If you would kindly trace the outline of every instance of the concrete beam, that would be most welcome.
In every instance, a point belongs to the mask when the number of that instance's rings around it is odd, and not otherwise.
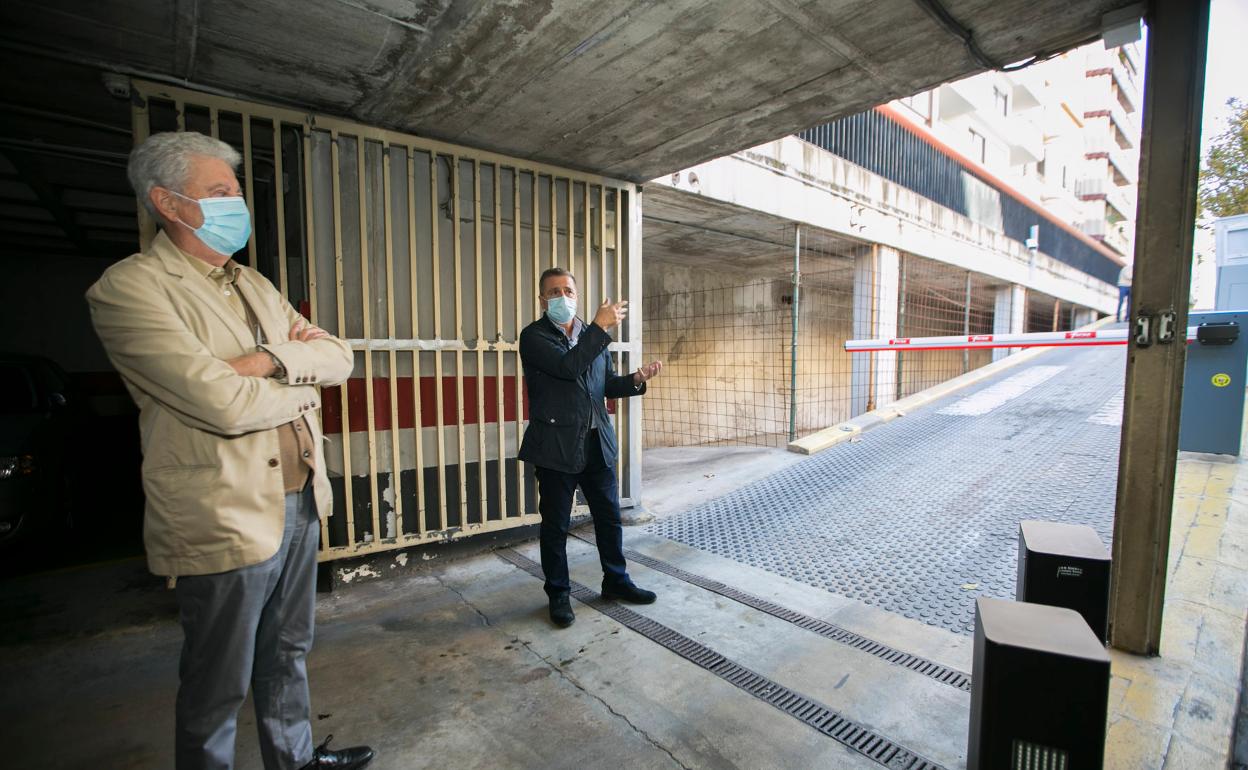
[[[456,143],[641,182],[999,65],[1078,46],[1098,36],[1103,14],[1129,4],[1131,0],[1001,0],[945,4],[966,35],[940,24],[915,0],[840,0],[828,4],[798,0],[630,0],[608,3],[537,0],[305,0],[295,6],[285,0],[226,0],[149,3],[138,0],[95,0],[89,3],[0,3],[0,45],[16,56],[15,78],[44,78],[43,62],[52,57],[205,86],[263,101],[276,101]],[[49,98],[76,102],[80,95],[58,92]],[[989,60],[972,52],[967,37]]]
[[[1138,654],[1159,655],[1186,347],[1183,334],[1186,324],[1195,220],[1202,109],[1210,0],[1153,0],[1149,21],[1139,196],[1136,237],[1133,329],[1142,322],[1151,323],[1152,345],[1131,344],[1127,361],[1123,423],[1113,544],[1110,633],[1112,646]],[[1178,331],[1172,343],[1157,342],[1159,318],[1172,313],[1172,328]]]

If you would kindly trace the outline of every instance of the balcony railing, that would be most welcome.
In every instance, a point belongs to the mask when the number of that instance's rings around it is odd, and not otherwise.
[[[1006,127],[1005,136],[1010,146],[1010,165],[1018,165],[1038,162],[1044,159],[1044,140],[1043,133],[1039,126],[1029,119],[1018,117],[1006,118]]]
[[[1125,147],[1121,138],[1117,139],[1118,145],[1124,149],[1135,148],[1139,147],[1140,135],[1140,130],[1127,114],[1120,103],[1115,98],[1110,106],[1110,119],[1122,137],[1128,141]]]
[[[1131,150],[1125,150],[1115,146],[1108,150],[1108,158],[1116,177],[1115,182],[1121,186],[1135,185],[1138,179],[1138,168],[1139,160],[1138,153]]]
[[[1040,251],[1059,261],[1110,283],[1117,279],[1118,266],[1111,259],[1062,224],[1063,220],[1030,204],[1013,189],[987,174],[977,165],[942,147],[935,138],[903,126],[881,110],[873,110],[802,131],[800,138],[955,212],[974,219],[972,191],[986,191],[993,194],[995,210],[1000,218],[997,228],[1007,237],[1022,243],[1028,239],[1034,226],[1039,226]]]
[[[1124,109],[1129,113],[1137,112],[1140,102],[1140,95],[1137,86],[1129,76],[1120,62],[1116,62],[1112,69],[1112,77],[1118,93],[1118,101],[1125,102]]]

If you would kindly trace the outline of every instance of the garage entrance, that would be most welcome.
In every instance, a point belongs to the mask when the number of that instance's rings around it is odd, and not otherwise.
[[[157,131],[193,130],[219,137],[239,149],[244,159],[240,175],[256,221],[246,255],[311,321],[351,343],[357,361],[347,386],[325,389],[323,417],[337,512],[322,532],[322,558],[327,560],[537,522],[534,481],[515,459],[528,412],[518,354],[518,332],[539,314],[535,277],[546,267],[561,265],[577,275],[586,307],[595,307],[603,297],[634,297],[640,292],[636,187],[631,183],[552,167],[336,119],[136,80],[131,85],[135,142]],[[640,413],[623,403],[613,410],[624,458],[619,470],[622,498],[635,497]],[[640,323],[637,318],[611,347],[621,372],[638,366]],[[154,224],[140,211],[143,243],[154,235]]]

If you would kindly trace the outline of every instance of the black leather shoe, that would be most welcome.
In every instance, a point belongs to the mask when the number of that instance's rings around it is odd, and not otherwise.
[[[354,747],[338,750],[330,750],[328,746],[333,737],[331,733],[315,750],[312,760],[300,770],[354,770],[365,767],[374,757],[374,752],[371,748],[364,746]]]
[[[575,616],[571,606],[570,599],[568,594],[559,594],[550,598],[549,603],[549,611],[552,622],[557,626],[565,628],[573,624],[575,620]]]
[[[631,583],[614,586],[603,585],[601,595],[603,599],[616,599],[635,604],[650,604],[655,602],[657,596],[654,592],[639,588]]]

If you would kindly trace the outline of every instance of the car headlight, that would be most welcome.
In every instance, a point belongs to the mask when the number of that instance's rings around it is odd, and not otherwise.
[[[20,475],[29,475],[33,473],[34,469],[34,457],[28,454],[19,456],[0,456],[0,480],[8,479]]]

